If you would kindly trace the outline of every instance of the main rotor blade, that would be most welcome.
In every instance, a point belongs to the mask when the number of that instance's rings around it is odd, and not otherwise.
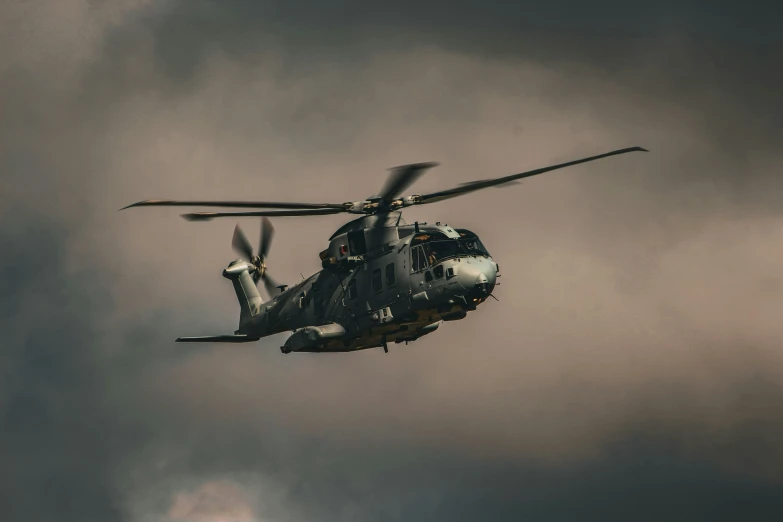
[[[232,240],[232,246],[235,251],[244,256],[245,261],[249,261],[253,259],[253,252],[252,247],[239,225],[236,225]]]
[[[542,168],[498,178],[480,181],[471,182],[455,188],[424,195],[420,197],[419,204],[432,203],[455,197],[475,191],[486,188],[499,185],[520,179],[533,176],[547,172],[616,155],[623,154],[635,151],[648,151],[641,147],[633,147],[613,151],[599,155]]]
[[[323,203],[305,203],[283,202],[262,202],[240,201],[186,201],[164,200],[147,200],[138,202],[119,209],[122,210],[133,207],[148,206],[195,206],[216,207],[239,208],[263,208],[296,209],[344,209],[345,205],[341,204]]]
[[[424,162],[396,167],[390,170],[392,171],[380,195],[381,201],[390,201],[395,199],[409,187],[428,169],[438,166],[439,164],[435,162]]]
[[[342,213],[345,209],[315,209],[311,210],[292,210],[270,211],[249,212],[229,213],[202,212],[196,213],[183,214],[180,216],[189,221],[203,221],[210,220],[214,218],[225,217],[259,217],[263,216],[276,217],[304,216],[319,215],[328,215]]]
[[[523,182],[516,180],[513,181],[505,182],[504,184],[494,186],[497,188],[502,188],[508,186],[520,184]],[[477,183],[481,183],[487,181],[489,181],[489,179],[482,179],[484,180],[479,180],[475,181],[460,183],[461,186],[474,185]]]
[[[259,248],[258,255],[263,259],[265,259],[268,253],[274,233],[274,228],[271,222],[267,217],[262,217]]]

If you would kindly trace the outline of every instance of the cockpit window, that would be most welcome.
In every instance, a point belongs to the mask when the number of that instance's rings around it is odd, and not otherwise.
[[[468,238],[464,239],[461,239],[460,242],[464,250],[470,254],[477,255],[485,256],[489,256],[489,253],[478,238]]]
[[[460,243],[463,248],[468,254],[477,255],[488,256],[490,255],[476,234],[466,229],[457,229],[456,231],[460,236]]]
[[[411,262],[412,271],[415,272],[426,269],[427,265],[426,257],[423,250],[421,246],[411,248]]]
[[[460,235],[459,239],[450,238],[444,234],[436,232],[419,233],[411,241],[419,244],[411,249],[412,272],[416,272],[435,265],[446,259],[462,256],[472,255],[477,256],[490,256],[479,239],[474,233],[466,230],[456,230]]]
[[[423,246],[426,258],[429,265],[431,266],[447,258],[452,258],[465,253],[460,247],[459,241],[453,239],[449,239],[444,241],[434,241],[426,243]]]

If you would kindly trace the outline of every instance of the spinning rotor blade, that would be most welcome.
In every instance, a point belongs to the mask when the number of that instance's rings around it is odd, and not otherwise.
[[[632,147],[614,151],[607,153],[582,159],[564,163],[498,178],[481,181],[469,182],[459,187],[420,196],[418,204],[432,203],[455,197],[478,190],[486,188],[500,185],[524,178],[529,177],[570,166],[588,162],[607,157],[635,151],[646,151],[648,150],[640,147]]]
[[[394,168],[380,194],[369,201],[337,204],[325,203],[263,202],[237,201],[192,201],[150,200],[138,202],[123,208],[143,206],[203,206],[220,207],[286,209],[240,212],[201,212],[182,214],[182,217],[190,221],[204,221],[222,217],[270,217],[319,216],[343,213],[372,215],[377,214],[380,219],[376,220],[376,227],[384,227],[385,217],[393,210],[412,205],[438,202],[489,187],[497,187],[514,184],[518,180],[551,171],[612,156],[646,149],[637,146],[613,151],[603,154],[498,178],[466,182],[455,188],[422,195],[417,195],[398,200],[401,194],[408,188],[427,170],[438,165],[435,161],[405,165]],[[263,259],[267,254],[272,235],[271,226],[263,222],[259,255]],[[244,242],[240,247],[242,252],[247,250]]]
[[[330,209],[341,210],[346,208],[343,204],[319,203],[268,202],[234,201],[186,201],[164,200],[144,200],[119,209],[122,210],[133,207],[148,206],[195,206],[218,207],[240,208],[301,209]]]
[[[508,181],[501,185],[496,185],[495,188],[500,188],[512,185],[522,184],[522,182],[517,180],[513,180],[515,181]],[[474,185],[477,183],[481,183],[487,181],[489,181],[489,179],[482,179],[484,180],[479,180],[475,181],[460,183],[461,186]]]
[[[253,253],[252,246],[238,224],[236,225],[232,240],[232,246],[235,251],[244,256],[245,261],[249,261],[253,259]]]
[[[390,169],[392,171],[380,195],[381,201],[392,201],[405,191],[409,187],[428,169],[438,166],[439,164],[435,162],[424,162],[397,167]]]
[[[277,283],[270,277],[265,273],[261,278],[263,282],[266,291],[270,298],[273,298],[280,293],[280,289],[278,287]]]
[[[232,242],[233,249],[242,256],[256,268],[252,272],[252,277],[257,286],[259,280],[263,281],[266,291],[272,299],[279,293],[278,286],[272,278],[267,275],[266,266],[263,261],[268,253],[274,231],[273,227],[269,219],[265,217],[261,221],[261,227],[259,249],[257,257],[253,253],[252,247],[246,236],[238,224],[235,227]]]
[[[266,217],[262,217],[261,228],[259,247],[258,254],[261,259],[265,259],[268,253],[274,233],[274,229],[270,220]]]
[[[183,218],[189,221],[204,221],[220,217],[261,217],[265,216],[276,217],[297,216],[324,215],[337,214],[345,211],[344,206],[339,209],[330,208],[306,210],[308,209],[298,210],[264,211],[254,212],[223,213],[209,212],[205,212],[182,214]]]

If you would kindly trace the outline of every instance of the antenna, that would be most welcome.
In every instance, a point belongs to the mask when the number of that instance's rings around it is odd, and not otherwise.
[[[419,224],[417,220],[415,223],[415,232],[418,233],[419,233],[420,229],[419,231]]]

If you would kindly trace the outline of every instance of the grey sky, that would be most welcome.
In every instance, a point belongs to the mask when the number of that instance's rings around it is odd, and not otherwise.
[[[632,5],[616,2],[493,3],[349,3],[203,2],[126,0],[108,5],[81,0],[5,3],[0,9],[0,325],[5,336],[0,353],[0,519],[5,520],[248,520],[641,520],[777,520],[783,507],[782,329],[778,314],[783,302],[780,151],[780,37],[771,12],[689,2]],[[436,189],[633,145],[647,146],[652,152],[615,158],[406,212],[407,220],[439,220],[476,230],[503,268],[499,300],[407,347],[330,357],[280,355],[278,337],[247,346],[179,347],[174,337],[233,332],[239,312],[232,290],[218,274],[231,259],[232,221],[189,224],[167,209],[115,209],[151,197],[243,198],[342,201],[368,196],[384,184],[387,167],[417,161],[442,162],[417,183],[416,190]],[[290,282],[319,269],[317,254],[342,217],[280,219],[269,262],[276,279]],[[241,225],[254,237],[258,224],[248,219]]]

